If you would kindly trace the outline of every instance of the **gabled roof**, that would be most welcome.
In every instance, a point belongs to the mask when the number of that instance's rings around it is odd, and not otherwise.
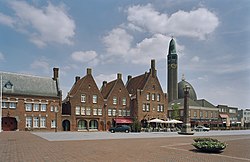
[[[137,90],[138,89],[142,90],[144,87],[147,81],[150,74],[146,72],[146,73],[135,77],[130,79],[127,84],[126,87],[130,95],[131,94],[135,94]]]
[[[84,82],[84,80],[89,76],[87,75],[85,76],[79,80],[75,83],[74,84],[71,89],[68,93],[69,96],[74,96],[78,90],[78,89]]]
[[[207,107],[213,108],[217,107],[215,106],[206,100],[204,99],[200,99],[195,101],[203,107]]]
[[[116,80],[114,80],[106,84],[106,86],[102,86],[101,91],[102,94],[104,99],[107,99],[113,88],[118,80],[117,78]]]
[[[58,97],[59,91],[58,93],[57,85],[56,81],[51,78],[22,74],[11,73],[7,72],[0,72],[0,74],[2,77],[2,82],[3,94],[10,94],[23,95],[42,96]]]

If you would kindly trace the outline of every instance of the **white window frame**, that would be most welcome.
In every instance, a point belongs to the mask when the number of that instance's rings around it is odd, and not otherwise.
[[[80,115],[80,106],[76,106],[75,109],[75,115]]]
[[[146,111],[149,112],[150,110],[150,104],[146,104]]]
[[[81,115],[86,115],[86,108],[85,107],[81,107]]]
[[[28,116],[27,118],[26,116],[26,122],[25,127],[27,128],[31,128],[32,126],[32,117]]]
[[[152,96],[152,101],[156,100],[155,99],[155,93],[152,93],[151,98]]]
[[[142,109],[145,113],[146,109],[146,105],[145,102],[142,106]]]
[[[122,116],[126,116],[127,112],[126,110],[122,110]]]
[[[98,111],[98,115],[101,116],[102,116],[102,108],[99,108]]]
[[[115,113],[117,113],[115,108],[114,110],[113,108],[112,112],[112,116],[116,116],[117,114]]]
[[[56,128],[56,120],[51,120],[51,128]]]
[[[127,110],[127,115],[129,118],[130,114],[130,110]]]
[[[113,105],[117,105],[117,97],[115,95],[113,98]]]
[[[7,107],[8,103],[6,102],[2,102],[2,108],[8,108],[8,105]]]
[[[46,112],[47,106],[47,104],[41,104],[41,110],[42,112]]]
[[[146,98],[147,101],[151,100],[150,99],[150,93],[147,93]]]
[[[86,94],[81,94],[81,101],[82,103],[86,103]]]
[[[91,114],[91,109],[92,108],[88,107],[86,109],[86,115],[90,116]]]
[[[126,100],[125,96],[122,100],[122,105],[125,106],[126,106]]]
[[[110,107],[108,110],[108,116],[112,116],[112,109]]]
[[[32,111],[32,104],[30,103],[25,103],[25,110],[28,111]]]
[[[55,106],[51,105],[50,110],[52,113],[54,111],[54,107]]]
[[[46,117],[40,117],[40,128],[46,128]]]
[[[9,108],[12,109],[16,109],[17,103],[15,102],[10,102],[9,104]]]
[[[33,117],[33,128],[39,128],[39,117]]]
[[[98,101],[96,100],[98,100],[98,96],[97,95],[93,95],[93,102],[95,105]]]
[[[157,100],[159,103],[160,99],[160,94],[157,94]]]
[[[40,104],[34,103],[33,106],[33,111],[39,111],[39,105]],[[36,107],[37,105],[38,107]]]
[[[93,115],[95,116],[99,115],[97,113],[97,109],[95,107],[93,110]]]
[[[118,116],[122,116],[122,110],[120,108],[118,111]]]

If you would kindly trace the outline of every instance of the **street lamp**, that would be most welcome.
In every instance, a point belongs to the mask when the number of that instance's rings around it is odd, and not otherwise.
[[[184,115],[183,126],[180,133],[179,131],[178,134],[188,135],[192,135],[195,133],[191,131],[191,127],[189,113],[189,101],[188,103],[189,94],[190,86],[186,85],[185,86],[183,89],[184,93]]]

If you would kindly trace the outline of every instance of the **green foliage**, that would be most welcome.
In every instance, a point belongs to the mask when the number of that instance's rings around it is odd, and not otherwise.
[[[140,132],[141,130],[141,125],[137,118],[136,117],[133,121],[132,127],[131,128],[132,132]]]
[[[223,142],[220,142],[219,140],[211,138],[196,138],[194,139],[195,143],[192,144],[194,147],[202,151],[207,152],[219,152],[227,147],[227,144]]]
[[[179,111],[179,106],[176,102],[172,107],[173,110],[171,116],[172,119],[180,120]]]

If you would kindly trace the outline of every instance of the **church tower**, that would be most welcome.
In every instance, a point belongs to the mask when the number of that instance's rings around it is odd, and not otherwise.
[[[177,84],[178,78],[178,69],[177,71],[178,65],[178,56],[176,52],[176,47],[174,39],[172,38],[169,44],[169,51],[167,56],[168,60],[168,79],[167,77],[168,85],[168,102],[179,99],[178,98],[178,82]]]

